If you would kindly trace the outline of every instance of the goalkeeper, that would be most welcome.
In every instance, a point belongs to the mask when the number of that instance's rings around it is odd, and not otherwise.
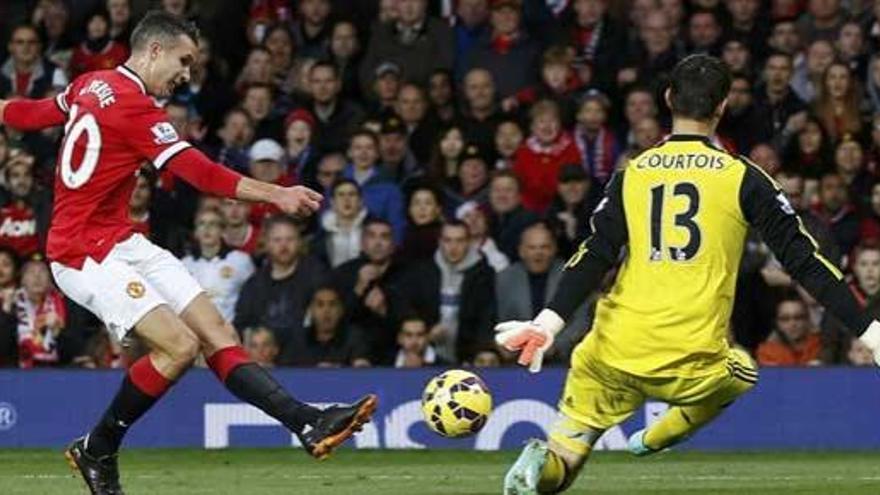
[[[727,336],[738,268],[748,226],[754,226],[791,275],[880,358],[880,324],[863,314],[834,264],[823,257],[778,185],[757,166],[714,146],[711,138],[725,108],[732,75],[719,59],[697,54],[681,61],[674,70],[665,97],[673,113],[673,132],[667,139],[633,159],[612,178],[592,218],[592,232],[567,264],[554,300],[531,322],[507,321],[496,326],[496,340],[507,349],[519,352],[519,363],[539,372],[543,355],[574,309],[596,288],[626,245],[626,255],[611,291],[599,301],[592,330],[574,351],[559,408],[560,420],[552,427],[548,442],[531,440],[505,477],[505,494],[559,493],[571,485],[600,435],[607,429],[625,420],[649,398],[667,402],[671,406],[659,421],[629,437],[629,450],[638,455],[647,455],[676,444],[719,415],[723,409],[754,386],[758,377],[756,366],[747,353],[728,347]]]

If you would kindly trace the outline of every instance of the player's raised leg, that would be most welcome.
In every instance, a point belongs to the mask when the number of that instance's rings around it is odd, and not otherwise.
[[[149,410],[180,376],[189,368],[199,352],[199,340],[166,305],[160,305],[149,311],[137,324],[134,331],[142,338],[150,349],[149,354],[141,358],[130,367],[120,388],[99,422],[88,435],[73,442],[65,453],[69,462],[79,470],[94,495],[117,495],[123,493],[119,483],[117,455],[122,439],[130,427]]]
[[[629,438],[629,450],[637,455],[648,455],[682,442],[722,413],[726,407],[757,384],[758,372],[755,363],[744,351],[732,348],[727,361],[727,370],[721,377],[704,379],[705,385],[699,383],[700,380],[692,379],[697,394],[703,394],[706,398],[697,398],[694,403],[672,407],[656,422],[648,428],[635,433]],[[670,401],[676,399],[669,396]]]
[[[251,360],[243,348],[232,325],[225,321],[208,297],[203,292],[187,305],[181,316],[199,337],[209,366],[221,381],[236,397],[257,407],[276,419],[297,435],[306,450],[312,455],[320,459],[326,458],[332,451],[355,433],[369,420],[377,405],[377,397],[369,394],[354,404],[346,406],[335,406],[321,410],[299,401],[290,395],[269,372]],[[312,427],[304,433],[305,425]]]

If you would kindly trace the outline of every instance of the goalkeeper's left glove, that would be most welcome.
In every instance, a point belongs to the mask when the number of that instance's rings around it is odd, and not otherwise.
[[[530,321],[508,321],[497,324],[495,328],[496,334],[496,342],[511,352],[519,351],[518,364],[528,366],[530,372],[536,373],[541,370],[544,354],[553,345],[554,337],[564,326],[564,321],[560,316],[550,309],[543,309],[536,318]]]
[[[859,338],[860,341],[869,349],[870,349],[873,355],[875,363],[880,367],[880,322],[874,320]]]

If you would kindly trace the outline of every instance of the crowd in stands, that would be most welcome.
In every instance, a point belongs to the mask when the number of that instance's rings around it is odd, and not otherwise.
[[[0,99],[53,97],[82,72],[114,68],[126,60],[131,27],[148,8],[160,8],[191,19],[200,27],[199,55],[190,80],[163,104],[177,133],[222,165],[267,182],[310,186],[326,196],[320,212],[309,218],[285,217],[266,205],[204,196],[178,178],[145,164],[129,206],[135,230],[179,256],[241,336],[253,358],[266,366],[506,366],[512,358],[493,344],[493,325],[500,320],[532,318],[556,292],[563,264],[590,230],[589,218],[613,172],[669,134],[670,117],[663,95],[669,70],[688,53],[708,53],[723,59],[735,76],[716,142],[730,151],[747,157],[779,182],[824,255],[845,272],[853,293],[874,318],[880,311],[880,0],[77,0],[11,0],[0,5]],[[135,337],[115,342],[98,320],[55,289],[43,256],[61,128],[25,134],[0,126],[0,367],[124,367],[141,348]],[[752,352],[761,365],[867,365],[872,356],[791,279],[758,237],[749,235],[740,272],[729,341]],[[584,301],[549,353],[560,364],[589,329],[597,292]]]

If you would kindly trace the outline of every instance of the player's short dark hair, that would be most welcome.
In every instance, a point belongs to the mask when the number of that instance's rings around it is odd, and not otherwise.
[[[158,40],[163,43],[174,42],[181,34],[189,37],[194,43],[198,45],[199,30],[193,23],[185,19],[161,10],[152,10],[143,17],[133,30],[130,39],[130,44],[132,51],[145,48],[150,41]]]
[[[729,68],[717,58],[701,54],[689,56],[679,62],[673,70],[670,79],[670,103],[673,115],[700,121],[708,121],[712,119],[718,106],[725,100],[730,89],[732,79]]]

